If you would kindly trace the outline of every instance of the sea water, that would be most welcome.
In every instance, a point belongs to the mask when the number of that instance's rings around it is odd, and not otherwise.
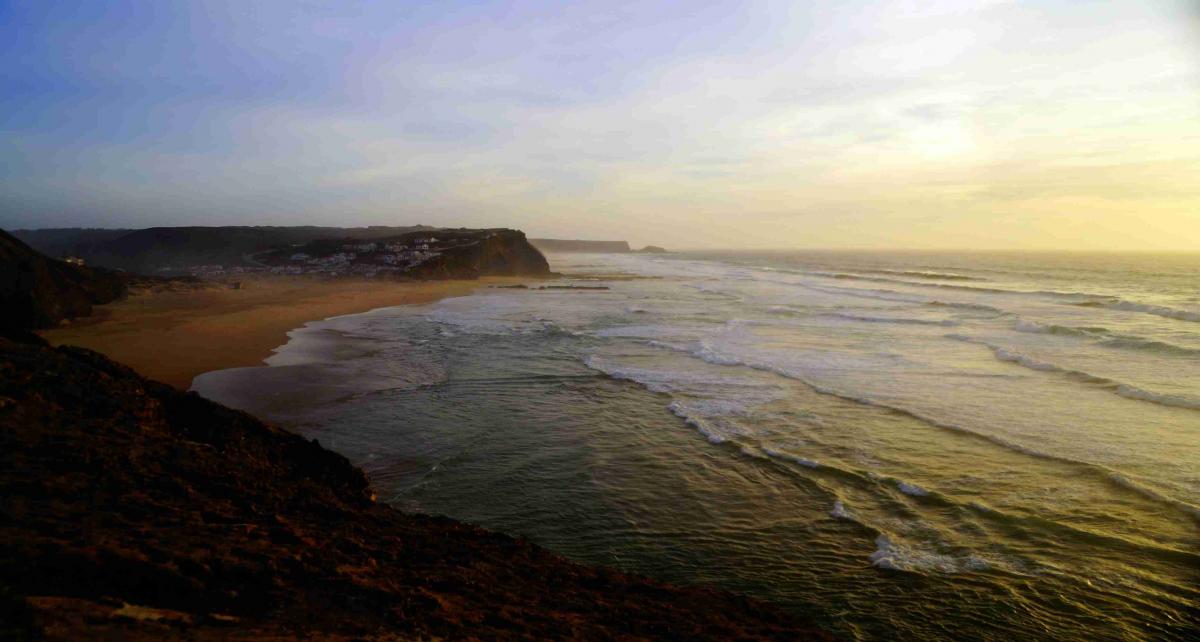
[[[344,454],[368,472],[382,499],[408,511],[442,514],[532,540],[578,561],[612,566],[678,583],[715,585],[779,603],[851,639],[1198,639],[1200,633],[1200,255],[875,252],[726,253],[665,255],[551,255],[552,268],[568,276],[554,285],[602,286],[606,289],[491,289],[425,306],[403,306],[313,323],[294,332],[264,367],[212,372],[194,383],[202,394],[264,415]]]

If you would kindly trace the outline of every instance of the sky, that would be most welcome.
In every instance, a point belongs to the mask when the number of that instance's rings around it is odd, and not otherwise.
[[[425,2],[329,0],[91,1],[0,0],[0,227],[144,227],[161,225],[416,224],[520,228],[533,237],[612,239],[677,248],[916,248],[1200,251],[1200,3],[1193,0],[923,0],[814,2],[736,1]]]

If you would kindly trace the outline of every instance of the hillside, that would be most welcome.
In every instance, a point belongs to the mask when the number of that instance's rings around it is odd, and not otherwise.
[[[0,328],[15,329],[35,329],[53,326],[64,320],[89,315],[94,305],[112,301],[123,295],[127,284],[122,276],[114,272],[75,265],[43,256],[10,234],[0,230]]]
[[[190,268],[201,265],[254,266],[253,254],[274,248],[306,243],[321,238],[348,238],[358,240],[367,240],[436,228],[418,225],[405,227],[378,226],[355,228],[304,226],[277,227],[273,226],[159,227],[136,230],[84,230],[71,228],[52,230],[19,230],[13,233],[40,251],[53,256],[71,255],[82,258],[89,264],[144,273],[185,273]]]
[[[187,274],[214,277],[236,274],[261,273],[385,276],[422,279],[475,278],[480,276],[545,275],[550,271],[544,258],[519,231],[502,229],[482,230],[433,228],[429,226],[345,228],[301,226],[297,227],[164,227],[139,230],[113,236],[94,230],[38,230],[21,232],[28,238],[38,241],[45,248],[81,258],[89,264],[148,274]]]
[[[314,637],[325,639],[686,639],[693,640],[826,639],[798,621],[764,604],[708,589],[674,587],[612,571],[576,565],[527,542],[441,518],[405,514],[375,502],[365,474],[320,445],[204,399],[146,379],[94,352],[68,347],[52,349],[32,336],[18,341],[0,338],[0,517],[0,637],[29,640],[40,630],[48,639],[248,639]]]
[[[41,253],[54,258],[69,257],[81,257],[93,253],[93,247],[136,231],[132,229],[76,228],[50,228],[48,229],[19,229],[11,230],[11,234]]]
[[[506,229],[473,230],[467,229],[439,229],[405,234],[364,241],[347,238],[319,239],[303,245],[281,248],[257,255],[255,259],[274,273],[343,275],[350,274],[368,277],[386,276],[421,279],[473,279],[483,276],[542,276],[550,274],[548,263],[542,254],[526,241],[524,232]]]

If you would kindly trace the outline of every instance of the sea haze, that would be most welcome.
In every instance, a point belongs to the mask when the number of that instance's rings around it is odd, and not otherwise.
[[[265,367],[220,371],[195,380],[202,395],[267,416],[348,456],[368,471],[382,498],[406,510],[443,514],[531,539],[580,561],[611,565],[677,582],[715,584],[785,604],[854,639],[1045,639],[1194,639],[1200,621],[1200,255],[1112,254],[794,252],[651,255],[550,255],[551,265],[571,282],[610,290],[481,289],[476,295],[316,322],[296,331]]]

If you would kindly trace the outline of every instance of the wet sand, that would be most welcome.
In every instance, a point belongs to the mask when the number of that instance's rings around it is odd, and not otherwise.
[[[196,375],[219,369],[260,365],[273,349],[287,342],[287,332],[311,321],[395,305],[429,303],[446,297],[464,295],[482,287],[526,282],[530,278],[490,277],[474,281],[393,282],[376,280],[321,280],[298,277],[267,277],[242,281],[241,290],[214,283],[206,287],[180,291],[155,291],[135,293],[121,301],[97,307],[93,315],[69,325],[40,332],[53,345],[76,345],[91,349],[132,367],[145,376],[187,390]]]

